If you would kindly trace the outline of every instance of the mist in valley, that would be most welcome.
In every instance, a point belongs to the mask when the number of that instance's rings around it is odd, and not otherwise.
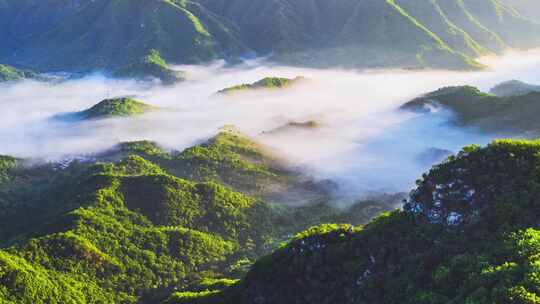
[[[513,136],[513,134],[486,134],[474,129],[458,127],[452,124],[452,113],[440,108],[430,113],[412,113],[399,110],[400,106],[415,97],[444,86],[470,84],[486,91],[501,81],[516,79],[540,85],[540,51],[531,51],[526,54],[518,52],[510,53],[502,57],[482,58],[482,62],[490,67],[487,71],[473,72],[379,70],[373,71],[320,70],[277,66],[264,61],[252,61],[231,68],[220,61],[207,66],[179,66],[175,68],[186,72],[187,81],[169,87],[131,81],[113,80],[99,74],[54,83],[27,81],[2,85],[0,100],[0,154],[46,161],[55,161],[76,157],[87,157],[106,150],[123,141],[152,140],[170,150],[181,150],[204,141],[214,135],[225,125],[233,125],[240,131],[277,151],[294,166],[300,168],[317,179],[330,179],[339,183],[341,192],[355,198],[375,192],[393,192],[408,191],[419,176],[446,155],[470,144],[485,144],[494,138]],[[118,96],[130,96],[161,109],[141,116],[87,121],[66,121],[56,118],[61,114],[84,110],[104,99]],[[214,94],[224,88],[243,83],[251,83],[268,76],[293,78],[302,75],[308,80],[286,89],[257,91],[225,96]],[[317,121],[317,128],[280,128],[292,122],[300,122]]]

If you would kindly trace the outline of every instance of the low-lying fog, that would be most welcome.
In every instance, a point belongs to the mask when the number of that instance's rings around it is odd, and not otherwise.
[[[497,136],[453,127],[448,122],[452,114],[442,110],[434,114],[413,114],[397,111],[398,107],[418,95],[448,85],[472,84],[486,90],[499,82],[514,79],[540,84],[540,52],[510,53],[503,57],[482,59],[491,67],[489,71],[471,73],[439,71],[366,71],[318,70],[276,66],[261,62],[250,62],[238,67],[228,68],[219,63],[208,66],[182,66],[177,68],[187,72],[188,80],[173,87],[148,86],[132,81],[111,80],[99,75],[53,84],[28,81],[0,86],[0,154],[54,160],[102,151],[119,142],[146,139],[153,140],[171,149],[180,150],[204,140],[215,134],[221,126],[229,124],[279,150],[289,159],[318,177],[338,180],[348,192],[355,195],[372,191],[407,191],[418,177],[436,161],[433,155],[445,150],[456,152],[463,146],[473,143],[484,144]],[[113,119],[72,123],[59,121],[51,118],[59,113],[83,110],[106,98],[133,94],[138,100],[164,108],[160,111],[128,119]],[[214,95],[216,91],[232,85],[254,82],[266,76],[295,77],[301,74],[310,80],[288,90],[270,92],[259,91],[225,98]],[[317,119],[322,125],[320,129],[261,134],[293,121],[300,122]]]

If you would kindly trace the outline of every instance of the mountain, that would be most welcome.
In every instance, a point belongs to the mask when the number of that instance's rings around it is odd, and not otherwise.
[[[478,127],[484,131],[510,133],[514,132],[523,135],[533,136],[540,131],[540,126],[536,119],[540,113],[540,106],[538,102],[540,98],[540,92],[533,92],[523,95],[501,97],[486,93],[481,91],[477,88],[469,86],[460,86],[456,87],[446,87],[417,98],[400,107],[405,110],[420,111],[428,111],[432,108],[442,107],[450,110],[456,115],[455,122],[460,125]]]
[[[406,67],[411,66],[434,66],[460,68],[478,66],[468,56],[484,53],[485,49],[496,51],[502,49],[502,45],[487,45],[483,47],[476,41],[480,39],[491,40],[490,33],[482,32],[470,34],[461,27],[470,26],[471,18],[476,23],[470,28],[477,30],[484,27],[465,5],[457,5],[463,1],[425,1],[419,5],[417,1],[378,1],[374,0],[308,1],[207,1],[203,0],[204,4],[218,13],[226,16],[247,29],[243,36],[248,45],[256,45],[255,49],[262,53],[273,53],[278,60],[295,64],[310,64],[318,66],[330,66],[341,65],[365,67],[390,66]],[[485,8],[506,15],[506,11],[491,1],[482,1]],[[509,16],[503,20],[530,28]],[[262,33],[270,38],[265,40],[259,38]],[[462,20],[463,14],[470,17]],[[452,2],[454,6],[443,3]],[[537,28],[530,23],[531,29]]]
[[[510,80],[512,81],[507,81],[499,84],[492,88],[490,91],[491,94],[496,95],[500,97],[505,97],[521,95],[526,95],[533,92],[540,92],[540,86],[536,85],[528,84],[518,80]]]
[[[51,163],[0,156],[0,283],[0,302],[8,304],[63,303],[156,303],[176,290],[182,290],[205,284],[212,286],[229,286],[245,274],[252,261],[276,248],[292,234],[323,222],[362,223],[381,211],[392,209],[400,195],[367,200],[345,209],[333,207],[322,194],[321,186],[273,159],[256,143],[236,132],[227,129],[205,143],[181,152],[168,151],[149,141],[122,143],[116,148],[101,154]],[[314,193],[313,201],[295,205],[282,201],[266,189],[256,187],[258,181],[277,183],[284,180],[294,185],[311,183],[311,190],[304,188],[304,194]],[[250,194],[236,189],[251,188]],[[263,201],[263,197],[274,198],[273,202]]]
[[[432,67],[456,69],[472,69],[481,67],[473,58],[489,53],[499,53],[508,47],[521,48],[535,47],[540,44],[540,26],[538,22],[526,18],[513,8],[499,0],[434,0],[419,2],[415,0],[305,0],[301,1],[285,0],[151,0],[48,0],[44,1],[22,0],[1,0],[0,5],[0,60],[7,63],[30,67],[43,71],[86,71],[103,69],[108,70],[130,67],[140,70],[138,66],[153,49],[159,52],[165,61],[173,63],[199,63],[221,58],[234,62],[244,57],[265,56],[282,63],[323,67]],[[532,2],[523,7],[535,6]]]
[[[276,152],[241,133],[231,126],[226,126],[216,135],[204,142],[179,152],[167,153],[153,143],[145,142],[126,143],[112,152],[106,159],[111,160],[118,160],[130,154],[135,154],[150,160],[158,164],[168,172],[178,177],[201,182],[212,180],[216,181],[238,191],[254,196],[269,202],[279,202],[283,204],[289,202],[299,205],[310,202],[322,202],[329,201],[337,186],[329,181],[317,181],[297,170],[293,169],[289,163],[278,156]]]
[[[520,141],[500,140],[482,148],[475,146],[468,147],[445,163],[436,166],[419,181],[404,209],[382,215],[365,226],[325,225],[314,227],[299,234],[286,245],[258,261],[241,281],[230,286],[206,286],[206,290],[174,292],[164,303],[239,303],[402,303],[536,303],[540,292],[536,278],[539,274],[540,232],[538,228],[538,193],[540,143],[536,141]]]
[[[218,93],[219,94],[231,95],[248,91],[256,90],[261,89],[281,89],[290,87],[301,82],[305,81],[304,77],[299,76],[293,79],[276,77],[267,77],[255,82],[251,84],[243,84],[234,86],[220,90]]]
[[[3,65],[0,64],[0,82],[17,81],[27,79],[36,79],[38,78],[38,74],[28,70],[20,70],[15,68],[11,66]]]
[[[206,272],[210,275],[227,260],[246,256],[239,252],[256,245],[261,237],[273,228],[265,218],[259,218],[267,207],[253,199],[214,183],[193,183],[165,174],[155,165],[141,158],[131,157],[114,166],[91,167],[75,176],[65,177],[61,183],[45,189],[40,205],[46,205],[45,214],[31,214],[34,220],[30,227],[21,225],[27,235],[17,235],[12,244],[0,252],[0,299],[5,303],[134,303],[141,292],[194,279]],[[20,206],[24,202],[16,202],[19,212],[27,212],[44,206]],[[18,215],[15,208],[8,212]],[[2,246],[7,245],[3,237]],[[58,173],[48,177],[58,177]],[[68,168],[73,174],[74,168]]]
[[[122,67],[120,67],[114,70],[112,75],[117,78],[139,79],[144,81],[147,80],[157,79],[163,83],[163,84],[170,85],[184,80],[182,72],[172,70],[161,56],[157,50],[151,50],[149,54],[140,60]]]
[[[0,180],[4,180],[4,179],[8,178],[8,176],[7,172],[16,165],[16,161],[17,162],[15,158],[4,156],[0,156]]]
[[[74,114],[83,119],[98,119],[116,117],[127,117],[142,114],[157,109],[157,108],[131,98],[127,97],[106,99],[86,110]]]

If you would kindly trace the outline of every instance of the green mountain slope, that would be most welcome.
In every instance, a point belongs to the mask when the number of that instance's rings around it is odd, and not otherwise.
[[[102,101],[88,109],[74,114],[74,115],[83,119],[98,119],[116,117],[127,117],[141,114],[158,109],[154,107],[134,99],[127,97],[108,99]]]
[[[500,0],[486,0],[482,1],[470,0],[461,0],[462,4],[478,22],[482,24],[487,29],[500,37],[503,41],[509,45],[519,47],[530,47],[538,44],[538,23],[530,21],[522,16],[514,9],[511,6],[503,4]],[[529,27],[528,24],[534,24],[535,26]]]
[[[494,52],[504,49],[507,45],[498,34],[487,27],[472,13],[463,1],[437,1],[436,4],[446,12],[452,12],[447,14],[450,16],[452,22],[468,33],[470,37],[476,41],[485,48]],[[492,2],[484,2],[486,9],[494,9]]]
[[[524,17],[513,8],[496,0],[457,0],[445,1],[433,0],[421,2],[410,0],[339,0],[333,1],[313,0],[299,1],[283,0],[257,1],[237,0],[194,0],[190,1],[168,0],[144,1],[140,0],[84,1],[53,0],[38,2],[27,0],[3,0],[0,4],[1,27],[0,32],[0,61],[34,67],[41,70],[56,70],[85,71],[99,69],[113,70],[130,66],[137,71],[148,69],[137,66],[152,49],[158,51],[165,61],[173,63],[198,63],[220,58],[236,61],[243,55],[270,55],[273,59],[284,63],[317,66],[378,67],[434,67],[468,69],[479,67],[473,57],[490,52],[499,52],[509,46],[519,48],[537,46],[540,42],[540,24]]]
[[[1,273],[2,291],[0,298],[8,303],[61,303],[65,301],[76,303],[99,302],[104,303],[133,302],[142,291],[185,281],[196,275],[196,271],[211,271],[235,252],[249,245],[245,242],[253,242],[248,235],[260,231],[249,224],[264,225],[264,219],[251,220],[249,209],[254,208],[256,201],[215,184],[195,184],[148,170],[145,160],[133,158],[127,160],[131,171],[136,170],[131,166],[140,166],[138,174],[126,175],[121,170],[104,173],[98,172],[77,181],[79,190],[75,197],[67,197],[70,203],[78,202],[79,206],[51,222],[46,221],[41,231],[47,231],[46,235],[33,237],[12,246],[2,252]],[[50,282],[39,282],[40,277],[48,278]],[[204,213],[206,205],[211,211]],[[61,296],[54,293],[61,292]]]
[[[0,64],[0,82],[17,81],[27,79],[38,78],[38,74],[35,73],[31,71],[25,70],[20,70],[15,68],[11,66],[3,65]]]
[[[457,25],[461,23],[452,20],[459,12],[450,8],[441,6],[438,1],[431,1],[431,3],[420,3],[416,1],[406,1],[403,0],[395,2],[406,11],[411,12],[415,12],[415,19],[424,24],[430,24],[429,29],[434,34],[438,36],[444,41],[454,50],[463,50],[464,54],[474,57],[480,56],[486,54],[489,50],[471,37],[469,33]]]
[[[411,101],[402,106],[403,109],[418,111],[426,111],[430,107],[437,107],[442,106],[451,110],[456,114],[456,122],[462,125],[479,127],[483,130],[497,132],[518,132],[527,134],[532,137],[539,132],[540,126],[537,122],[537,118],[540,113],[540,108],[538,102],[540,96],[539,92],[530,92],[524,95],[501,97],[482,92],[477,88],[469,86],[463,86],[459,87],[446,87],[422,96]]]
[[[143,80],[152,79],[152,78],[160,80],[163,84],[170,85],[179,82],[183,80],[183,76],[182,72],[172,70],[161,56],[158,51],[153,49],[150,53],[141,59],[127,65],[118,68],[113,71],[113,76],[120,78],[129,78]]]
[[[270,202],[281,203],[293,202],[298,205],[308,202],[324,202],[329,200],[331,195],[336,186],[326,181],[318,182],[296,170],[291,169],[290,165],[270,149],[254,141],[231,127],[225,127],[215,136],[202,143],[179,152],[167,153],[154,144],[147,142],[128,143],[123,145],[114,153],[105,157],[114,160],[130,154],[137,154],[154,162],[171,174],[183,178],[202,182],[210,180],[217,181],[238,191],[252,195]]]
[[[538,229],[538,182],[540,175],[538,168],[540,145],[534,141],[497,141],[484,148],[468,147],[447,162],[435,167],[419,181],[403,211],[396,211],[382,216],[363,227],[332,225],[318,226],[301,233],[288,244],[267,257],[260,259],[241,282],[229,288],[217,287],[208,289],[216,291],[196,293],[181,292],[173,294],[166,303],[416,303],[536,303],[540,292],[536,278],[539,274],[538,263],[540,233]]]
[[[239,93],[249,91],[260,89],[282,89],[290,87],[301,82],[305,80],[305,78],[300,76],[292,79],[287,78],[271,77],[267,77],[253,83],[249,84],[243,84],[230,87],[218,91],[219,94],[223,94],[230,95]]]
[[[33,161],[0,156],[0,293],[0,303],[155,303],[176,290],[186,290],[204,283],[213,286],[228,286],[236,281],[221,278],[240,278],[255,259],[275,248],[292,234],[322,222],[362,223],[381,211],[390,209],[398,198],[360,202],[349,209],[338,209],[329,204],[324,191],[306,176],[278,164],[262,147],[236,132],[226,131],[202,145],[180,152],[167,152],[151,142],[124,143],[112,151],[86,159],[39,164]],[[309,182],[312,188],[302,188],[307,197],[311,190],[313,197],[298,206],[290,206],[262,186],[275,184],[297,186]],[[265,203],[260,197],[273,197],[275,203]],[[251,189],[243,193],[233,189]]]
[[[156,165],[138,156],[130,156],[115,164],[108,163],[92,165],[74,163],[63,169],[51,166],[41,167],[18,167],[14,159],[2,158],[2,176],[6,176],[0,184],[1,217],[4,224],[0,230],[2,237],[0,256],[0,300],[4,303],[132,303],[145,292],[170,286],[184,285],[202,276],[211,277],[230,272],[226,266],[264,251],[267,242],[285,232],[271,225],[270,206],[252,198],[212,182],[200,183],[186,181],[167,174]],[[22,222],[20,218],[24,213],[28,221]]]

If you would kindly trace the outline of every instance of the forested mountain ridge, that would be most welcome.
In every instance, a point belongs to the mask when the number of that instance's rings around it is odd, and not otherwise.
[[[382,215],[364,226],[352,226],[396,205],[367,201],[343,210],[326,205],[328,189],[289,169],[263,147],[228,126],[206,142],[180,152],[168,151],[151,142],[127,142],[91,159],[38,165],[28,160],[0,156],[0,282],[0,303],[164,303],[168,304],[297,303],[533,303],[538,294],[537,267],[540,246],[537,219],[540,142],[534,141],[498,140],[485,147],[470,146],[433,168],[420,179],[401,210]],[[265,186],[282,184],[302,187],[307,180],[310,185],[303,193],[314,200],[299,206],[289,206]],[[460,91],[459,87],[442,90]]]
[[[270,251],[291,235],[312,225],[323,222],[363,223],[381,211],[393,209],[394,201],[366,201],[344,210],[328,205],[328,189],[276,162],[269,152],[243,135],[227,129],[206,142],[180,152],[168,152],[151,142],[128,142],[92,159],[36,164],[30,160],[0,156],[0,284],[0,303],[157,303],[157,299],[167,298],[174,290],[184,290],[201,284],[201,280],[227,286],[242,276],[254,259]],[[284,200],[286,195],[296,190],[303,192],[295,195],[306,200],[297,206],[291,206]],[[276,187],[282,196],[276,195]]]
[[[499,140],[485,147],[470,146],[424,175],[418,182],[403,210],[384,214],[365,226],[331,225],[318,226],[299,234],[286,245],[258,261],[243,280],[232,286],[204,286],[194,292],[176,292],[163,303],[222,303],[226,304],[261,303],[409,303],[413,304],[456,303],[538,303],[538,263],[540,234],[538,228],[538,160],[540,148],[538,141],[517,141]]]
[[[2,11],[5,15],[2,39],[8,42],[0,52],[6,60],[43,69],[62,70],[70,66],[76,69],[86,70],[92,68],[119,67],[130,64],[149,54],[152,49],[157,49],[164,58],[183,63],[194,63],[215,59],[221,50],[233,52],[242,45],[235,42],[234,32],[230,32],[218,19],[206,14],[204,10],[196,16],[185,8],[169,1],[160,0],[148,1],[137,0],[93,1],[75,1],[67,0],[53,3],[46,1],[37,3],[33,1],[3,1]],[[227,47],[219,48],[219,43],[223,43]],[[206,18],[204,26],[200,18]],[[212,29],[212,36],[207,32]]]
[[[540,44],[540,25],[535,21],[522,17],[518,11],[498,0],[421,0],[336,0],[332,1],[312,0],[291,1],[287,0],[253,1],[194,0],[190,1],[156,0],[149,1],[135,0],[64,0],[60,1],[2,0],[0,4],[0,62],[46,70],[77,70],[113,69],[136,63],[156,49],[166,61],[173,63],[198,63],[220,58],[234,61],[244,56],[263,55],[284,63],[327,67],[336,66],[359,67],[414,67],[477,68],[474,57],[491,52],[499,52],[508,47],[532,47]]]
[[[0,82],[5,82],[16,81],[26,79],[35,79],[39,78],[37,74],[31,71],[17,69],[11,66],[4,65],[0,65]]]
[[[477,127],[484,131],[506,134],[521,134],[521,136],[534,137],[540,133],[540,126],[537,120],[540,109],[539,103],[540,97],[540,91],[534,89],[534,86],[525,84],[518,85],[517,88],[525,91],[514,90],[513,94],[499,96],[483,92],[476,87],[468,86],[445,87],[416,98],[402,106],[401,109],[424,112],[430,112],[432,108],[443,107],[455,113],[454,122],[461,126]]]

